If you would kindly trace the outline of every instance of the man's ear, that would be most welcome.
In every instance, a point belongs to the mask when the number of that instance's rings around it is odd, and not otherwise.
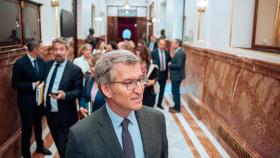
[[[101,90],[103,94],[103,96],[104,94],[106,98],[112,98],[112,92],[109,85],[105,84],[102,84],[101,86]]]

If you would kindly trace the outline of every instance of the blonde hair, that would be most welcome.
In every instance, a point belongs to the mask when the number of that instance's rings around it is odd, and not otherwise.
[[[80,47],[78,52],[78,56],[80,56],[84,53],[82,52],[85,51],[85,50],[90,48],[91,49],[92,49],[92,45],[88,43],[87,43],[85,44],[84,44]]]

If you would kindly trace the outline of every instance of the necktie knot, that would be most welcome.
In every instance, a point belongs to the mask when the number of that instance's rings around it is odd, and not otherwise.
[[[124,119],[121,124],[123,129],[126,130],[128,130],[128,126],[130,121],[128,120],[130,119],[125,118]]]
[[[58,63],[54,66],[56,66],[56,68],[60,66],[60,64]]]

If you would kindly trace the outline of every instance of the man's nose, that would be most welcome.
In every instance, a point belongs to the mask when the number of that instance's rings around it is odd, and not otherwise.
[[[139,82],[138,81],[134,90],[135,93],[143,93],[144,87],[144,85]]]

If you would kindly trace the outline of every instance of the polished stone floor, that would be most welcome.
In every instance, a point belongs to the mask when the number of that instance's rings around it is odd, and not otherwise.
[[[164,110],[161,110],[164,114],[166,118],[167,132],[169,147],[169,158],[229,158],[229,155],[217,141],[204,124],[195,117],[189,109],[187,104],[184,99],[184,95],[182,93],[181,99],[182,105],[182,109],[181,113],[172,114],[168,112],[168,107],[173,106],[172,95],[170,92],[170,85],[167,85],[164,100],[163,102]],[[48,128],[45,128],[43,135],[45,142],[46,147],[50,149],[55,155],[49,156],[44,156],[35,152],[36,144],[32,143],[31,150],[33,153],[33,158],[59,158],[57,151]]]

